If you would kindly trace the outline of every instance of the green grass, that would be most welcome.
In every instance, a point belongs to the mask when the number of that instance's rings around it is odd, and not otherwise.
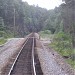
[[[71,46],[71,44],[68,40],[62,41],[61,42],[58,38],[55,42],[55,40],[50,44],[48,45],[51,47],[55,50],[62,56],[71,56],[73,54],[74,56],[75,52],[75,48],[74,50]],[[43,32],[39,32],[40,37],[45,39],[46,38],[51,40],[51,39],[55,38],[55,35],[53,34],[47,34]],[[65,60],[67,61],[66,62],[70,64],[74,69],[75,67],[75,60],[74,60],[70,58],[69,58]],[[66,37],[67,37],[67,36],[66,35]],[[60,41],[57,41],[58,40]],[[63,44],[64,44],[64,45],[63,46]]]
[[[7,40],[3,38],[0,38],[0,45],[4,44],[4,42],[5,44]]]
[[[40,37],[46,39],[44,38],[51,39],[55,36],[52,34],[48,34],[40,32],[40,34],[39,32]]]
[[[67,63],[69,63],[75,70],[75,60],[70,59],[66,59]]]
[[[75,55],[75,49],[70,49],[70,48],[63,48],[64,49],[58,47],[56,42],[52,43],[49,46],[52,47],[54,50],[56,50],[61,56],[69,56],[70,57],[71,55]],[[71,58],[66,59],[67,63],[69,63],[72,67],[75,68],[75,59],[74,60]],[[75,57],[74,57],[75,58]]]
[[[75,54],[73,50],[67,50],[69,49],[63,50],[59,50],[58,48],[54,47],[53,47],[50,45],[53,49],[57,51],[61,56],[69,56],[73,54]],[[72,58],[67,58],[69,59],[66,59],[67,63],[69,63],[74,69],[75,67],[75,60],[70,59]]]

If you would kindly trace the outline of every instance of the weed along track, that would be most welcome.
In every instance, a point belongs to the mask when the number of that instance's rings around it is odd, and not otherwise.
[[[70,68],[70,64],[69,66],[62,57],[55,51],[51,49],[47,46],[46,45],[46,44],[41,42],[39,39],[39,35],[36,33],[32,33],[28,35],[23,42],[23,44],[22,44],[20,49],[16,52],[13,52],[16,54],[13,54],[13,55],[9,60],[6,66],[4,68],[3,66],[2,73],[0,75],[75,75],[75,73],[71,67]]]
[[[20,51],[14,61],[10,69],[9,67],[5,68],[9,70],[7,72],[5,71],[1,74],[4,75],[43,75],[40,65],[40,64],[37,54],[35,50],[36,43],[35,39],[36,39],[34,36],[34,34],[31,34],[27,39],[25,42],[25,43]]]

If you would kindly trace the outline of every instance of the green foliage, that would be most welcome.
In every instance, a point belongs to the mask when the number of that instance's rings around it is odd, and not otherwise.
[[[0,17],[0,26],[4,26],[4,22],[2,17]]]
[[[74,68],[75,68],[75,61],[74,61],[71,59],[67,59],[66,61]]]
[[[43,29],[44,25],[44,23],[48,17],[49,16],[48,13],[50,11],[45,10],[47,9],[41,8],[38,6],[35,7],[34,5],[32,6],[31,4],[31,6],[26,2],[22,2],[22,0],[12,0],[14,1],[10,0],[7,0],[3,1],[5,0],[0,0],[0,17],[2,17],[4,21],[6,29],[7,30],[11,32],[15,32],[16,35],[17,36],[22,36],[22,37],[27,33],[35,31],[36,32],[41,31],[39,30]],[[15,18],[15,28],[14,27],[14,16]],[[15,31],[13,30],[15,29],[16,30]],[[0,28],[3,30],[1,27]]]
[[[1,13],[0,11],[0,16],[2,19],[0,23],[2,23],[2,26],[4,22],[6,28],[4,29],[7,30],[13,33],[14,32],[15,32],[16,36],[21,36],[19,37],[23,36],[22,37],[26,34],[30,32],[38,32],[42,30],[49,30],[52,32],[50,33],[54,33],[57,29],[58,31],[58,27],[60,27],[60,22],[62,21],[61,17],[60,13],[61,15],[59,8],[55,8],[54,10],[49,10],[42,8],[41,8],[38,6],[30,5],[26,2],[22,2],[22,0],[12,0],[14,1],[10,0],[7,0],[3,1],[5,0],[0,0],[0,9]],[[5,27],[0,27],[0,31],[1,29],[3,32],[4,28]],[[15,28],[14,27],[14,16],[15,18]],[[16,30],[15,31],[13,30],[15,29]],[[14,11],[15,9],[15,13]],[[49,31],[45,31],[47,32]]]
[[[4,37],[5,36],[5,32],[4,31],[0,31],[0,37]]]
[[[40,37],[48,40],[49,39],[53,39],[54,35],[50,33],[52,32],[48,30],[45,30],[49,32],[45,33],[45,31],[40,31],[39,33]]]
[[[40,33],[47,34],[51,34],[51,31],[49,30],[43,30],[45,31],[41,31]]]
[[[64,0],[65,4],[64,2],[61,6],[61,12],[64,26],[64,31],[65,33],[69,33],[72,37],[72,45],[74,49],[75,47],[75,20],[74,22],[75,18],[75,12],[74,14],[75,9],[74,4],[75,6],[75,0]]]
[[[59,31],[63,31],[63,21],[61,15],[60,7],[57,8],[57,6],[54,10],[50,10],[49,13],[47,20],[43,23],[45,24],[44,29],[52,31],[50,32],[52,33],[58,33]]]
[[[50,38],[51,32],[50,30],[43,30],[45,31],[40,31],[39,34],[41,37],[46,38]]]
[[[54,40],[53,43],[55,47],[56,47],[59,52],[61,52],[61,54],[65,56],[66,55],[70,55],[71,53],[70,49],[71,50],[72,49],[71,38],[71,37],[63,32],[60,32],[54,36]]]
[[[2,17],[0,17],[0,37],[5,37],[5,33],[6,35],[5,30],[4,22]]]
[[[4,44],[7,40],[3,38],[0,38],[0,45]]]
[[[14,33],[9,31],[6,31],[5,37],[6,39],[10,38],[14,38]]]
[[[72,46],[72,42],[71,38],[69,34],[65,34],[64,32],[59,32],[59,33],[54,35],[53,42],[49,45],[52,47],[64,57],[65,56],[69,57],[69,59],[67,59],[67,62],[73,66],[75,66],[75,51]]]
[[[59,32],[55,35],[55,36],[54,40],[61,41],[71,41],[71,38],[69,34],[65,34],[65,33],[61,31]]]

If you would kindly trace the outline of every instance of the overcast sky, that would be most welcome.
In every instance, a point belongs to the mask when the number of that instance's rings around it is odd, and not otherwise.
[[[59,6],[62,2],[62,0],[22,0],[28,2],[29,5],[34,5],[32,4],[36,5],[39,4],[37,5],[43,8],[49,9],[53,9],[57,6]]]

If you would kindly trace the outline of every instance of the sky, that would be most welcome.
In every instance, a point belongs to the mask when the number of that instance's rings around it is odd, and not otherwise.
[[[38,5],[40,7],[45,8],[49,10],[49,9],[53,9],[57,6],[58,7],[62,2],[62,0],[21,0],[24,1],[28,2],[29,5]]]

